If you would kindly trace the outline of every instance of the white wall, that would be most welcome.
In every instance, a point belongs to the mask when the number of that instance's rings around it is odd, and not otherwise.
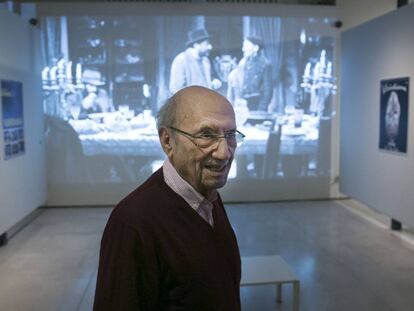
[[[0,200],[0,234],[4,233],[20,220],[45,202],[46,196],[45,158],[43,140],[43,116],[40,73],[41,69],[40,64],[40,31],[18,16],[7,12],[4,7],[0,6],[0,79],[23,81],[24,126],[26,147],[26,153],[22,156],[8,160],[4,160],[4,151],[2,127],[2,119],[0,118]]]
[[[348,30],[353,27],[357,26],[363,23],[386,14],[397,9],[397,0],[336,0],[336,5],[339,15],[340,19],[343,23],[343,30]],[[414,0],[407,1],[410,3],[414,2]]]
[[[342,65],[341,126],[341,191],[372,208],[409,225],[414,225],[414,153],[413,133],[414,111],[412,104],[414,100],[412,82],[414,78],[414,42],[413,38],[414,22],[414,3],[376,19],[342,33]],[[379,150],[380,80],[399,77],[410,77],[411,82],[409,100],[408,139],[408,147],[407,154],[402,155]]]
[[[337,0],[336,3],[340,18],[343,23],[343,29],[346,30],[383,15],[392,11],[397,8],[397,0]]]

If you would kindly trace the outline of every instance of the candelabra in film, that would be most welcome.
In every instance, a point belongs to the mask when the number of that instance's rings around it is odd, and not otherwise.
[[[69,94],[80,94],[84,87],[82,80],[82,65],[78,63],[74,65],[72,61],[67,61],[63,58],[61,58],[52,66],[47,66],[42,69],[42,85],[44,97],[44,109],[45,113],[58,116],[66,120],[70,114],[70,107],[69,107],[66,99]]]
[[[332,117],[335,113],[333,108],[327,115],[326,104],[328,97],[332,94],[336,94],[336,80],[332,73],[332,61],[326,62],[326,50],[322,50],[318,62],[312,66],[311,62],[307,62],[302,79],[302,83],[299,85],[303,88],[305,92],[310,94],[310,101],[309,112],[316,115],[321,118]]]

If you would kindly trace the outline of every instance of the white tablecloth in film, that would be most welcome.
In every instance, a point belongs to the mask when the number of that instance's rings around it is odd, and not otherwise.
[[[157,135],[146,133],[140,129],[131,130],[120,132],[103,132],[92,134],[83,134],[79,135],[80,140],[83,148],[84,154],[89,156],[98,155],[129,156],[139,156],[162,157],[165,155],[164,154]],[[259,130],[251,127],[246,133],[248,136],[243,144],[237,149],[237,153],[242,154],[264,154],[266,149],[266,143],[268,136],[268,132]]]
[[[97,133],[85,134],[80,134],[79,136],[82,146],[85,155],[90,156],[99,155],[122,156],[146,156],[160,158],[164,156],[163,150],[160,146],[159,140],[154,128],[148,127],[149,128],[132,129],[116,131],[102,131]],[[280,153],[283,154],[314,153],[316,150],[318,135],[318,130],[315,128],[299,130],[291,129],[290,125],[284,125],[282,131],[282,137]],[[246,135],[245,140],[242,145],[238,147],[236,152],[240,155],[259,154],[265,154],[269,131],[251,126],[246,126],[239,129]]]

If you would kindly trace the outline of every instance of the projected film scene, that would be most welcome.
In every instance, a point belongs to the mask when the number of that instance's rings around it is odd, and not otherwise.
[[[46,137],[48,154],[49,176],[50,183],[109,183],[142,181],[163,164],[165,156],[158,142],[155,117],[159,109],[170,95],[188,85],[204,85],[226,96],[234,106],[238,128],[247,137],[237,150],[229,180],[261,180],[328,176],[330,163],[330,121],[335,112],[333,100],[336,90],[336,82],[334,69],[335,31],[329,18],[260,17],[238,16],[227,17],[201,16],[70,16],[44,18],[42,24],[44,110],[46,115]]]

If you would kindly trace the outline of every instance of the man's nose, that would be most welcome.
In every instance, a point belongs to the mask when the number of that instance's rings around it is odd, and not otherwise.
[[[230,147],[227,141],[227,139],[223,137],[219,139],[217,147],[214,149],[213,154],[212,154],[214,158],[219,159],[227,160],[232,156],[234,152],[234,148]]]

